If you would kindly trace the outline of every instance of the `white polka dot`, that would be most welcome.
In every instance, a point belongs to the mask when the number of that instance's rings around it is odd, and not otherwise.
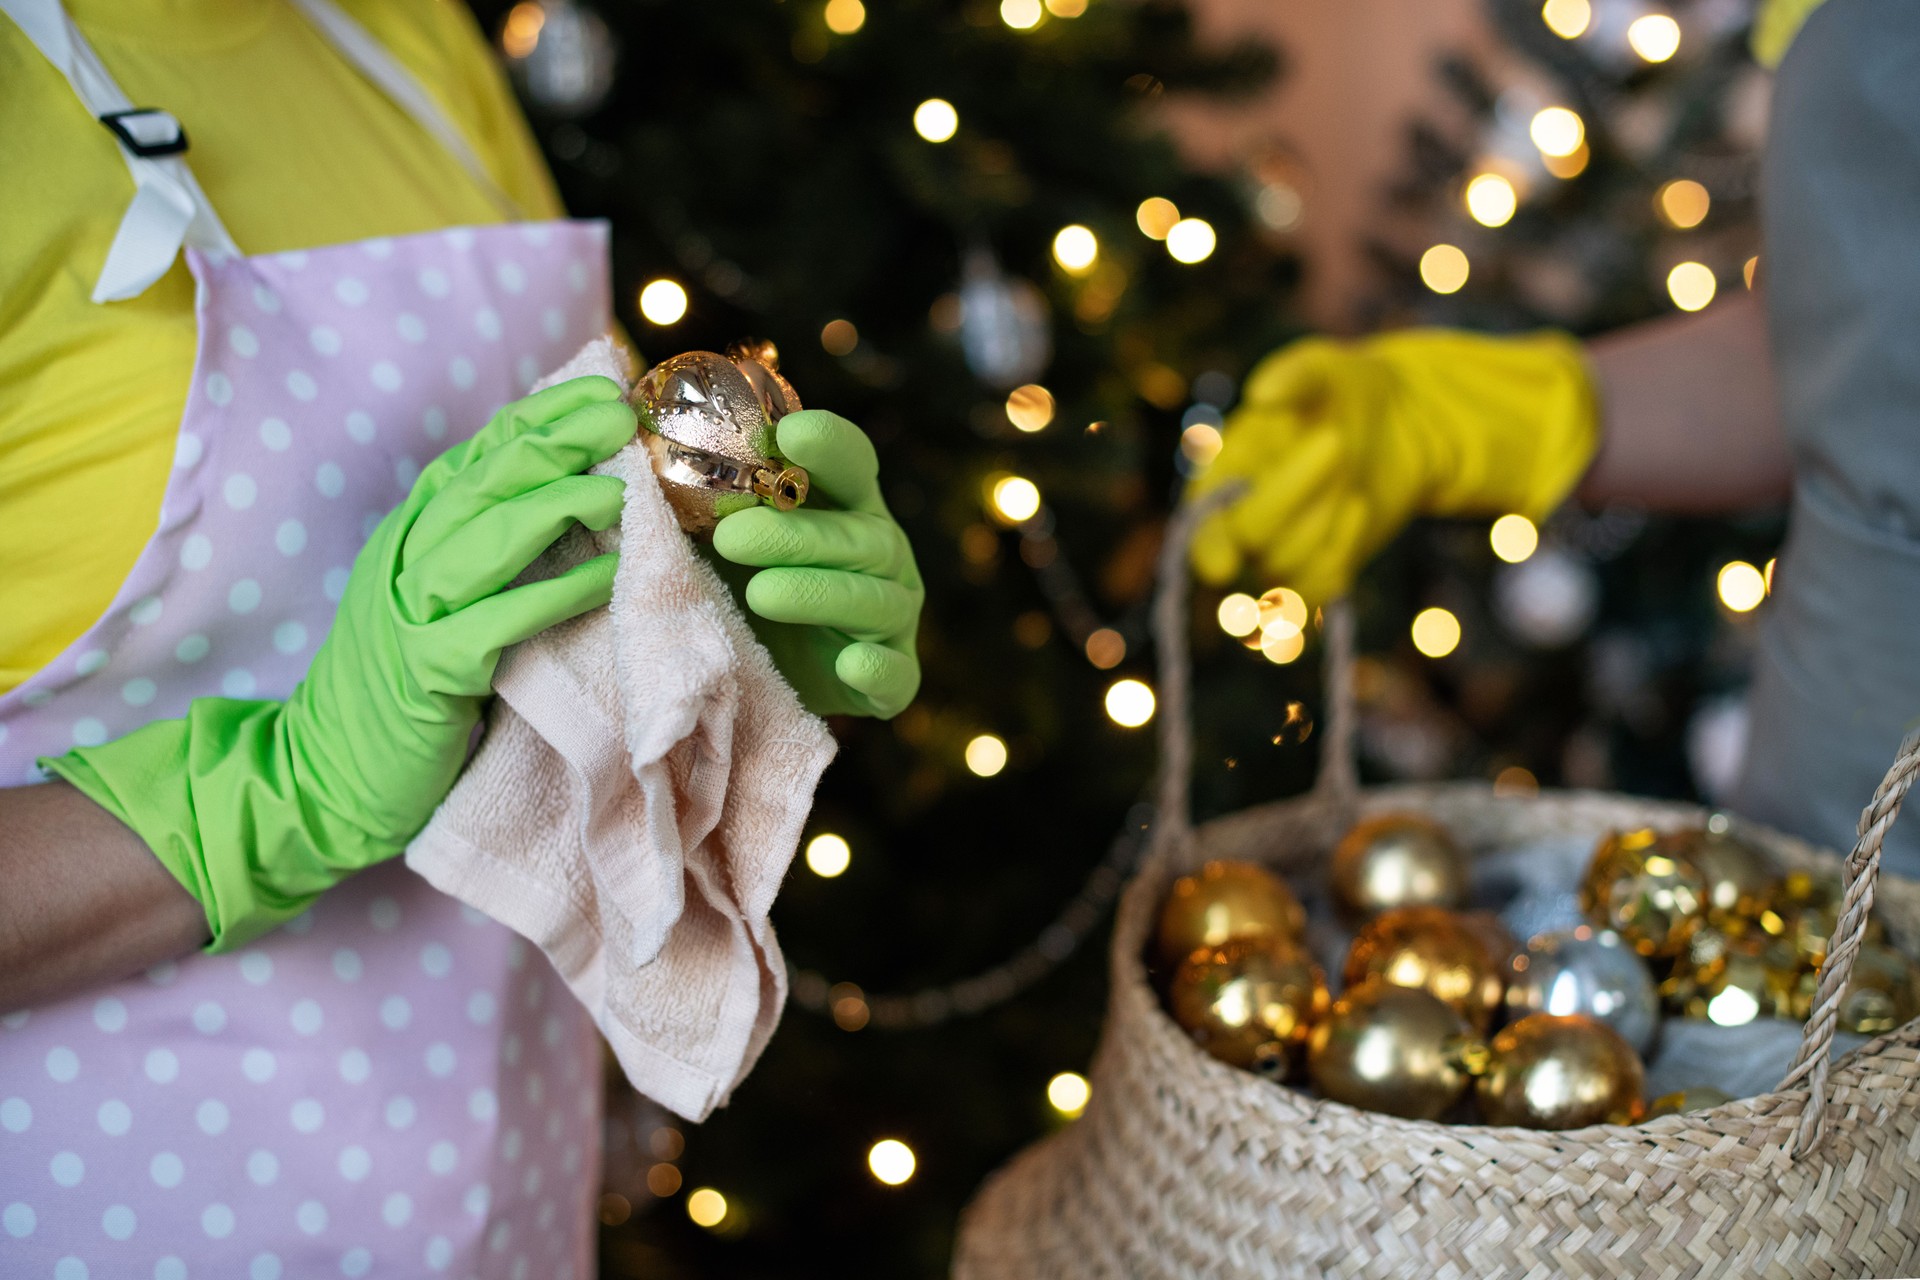
[[[339,354],[343,347],[343,341],[339,332],[330,326],[318,325],[311,329],[308,336],[310,345],[316,353],[330,357]]]
[[[198,463],[204,454],[204,444],[201,437],[193,433],[182,431],[176,438],[173,464],[175,468],[184,470],[192,467]]]
[[[316,398],[318,391],[317,383],[309,374],[300,370],[294,370],[287,375],[286,384],[289,393],[296,399],[303,402],[311,402]]]
[[[124,1136],[130,1129],[132,1121],[131,1109],[125,1102],[117,1099],[111,1099],[101,1104],[97,1112],[96,1118],[101,1130],[110,1136]]]
[[[129,706],[144,707],[152,703],[157,695],[157,686],[154,681],[143,677],[138,677],[128,681],[122,686],[121,693],[122,698]]]
[[[421,270],[417,276],[418,287],[428,296],[437,299],[447,297],[451,290],[451,284],[446,274],[437,268],[428,267]]]
[[[235,699],[248,699],[253,697],[257,691],[257,681],[253,674],[245,668],[233,668],[224,673],[221,680],[221,691],[224,696]]]
[[[92,1013],[94,1023],[102,1032],[117,1033],[128,1024],[128,1012],[126,1004],[116,997],[102,997],[95,1002]]]
[[[363,1247],[353,1247],[341,1256],[339,1267],[342,1275],[352,1278],[365,1276],[370,1269],[372,1260],[370,1252]]]
[[[252,330],[243,325],[236,324],[230,328],[228,335],[229,345],[236,354],[244,358],[253,358],[259,352],[259,340]]]
[[[335,951],[332,958],[332,967],[336,977],[343,981],[357,981],[365,970],[359,953],[350,948],[340,948]]]
[[[383,1203],[382,1214],[383,1218],[389,1226],[397,1229],[404,1226],[411,1220],[413,1212],[413,1203],[409,1196],[401,1192],[395,1192],[388,1195]]]
[[[309,636],[304,625],[297,621],[286,621],[277,626],[273,634],[273,644],[276,650],[283,654],[292,655],[298,653],[306,647]]]
[[[453,1255],[453,1247],[448,1237],[436,1235],[429,1240],[426,1250],[425,1259],[430,1269],[437,1271],[443,1271],[449,1266]]]
[[[147,970],[146,975],[148,981],[157,986],[165,987],[171,985],[178,975],[178,967],[176,963],[170,961],[160,963]]]
[[[455,1051],[445,1042],[437,1042],[428,1049],[425,1060],[428,1071],[436,1077],[444,1078],[452,1074],[456,1064]]]
[[[458,1151],[453,1143],[446,1141],[435,1142],[428,1152],[428,1167],[434,1174],[443,1176],[452,1172],[457,1165]]]
[[[370,291],[364,282],[354,277],[344,277],[336,281],[333,292],[342,303],[352,307],[364,304],[370,295]]]
[[[324,1123],[324,1109],[321,1103],[314,1099],[308,1098],[297,1101],[292,1108],[290,1114],[291,1123],[297,1131],[310,1134],[317,1131]]]
[[[442,234],[444,241],[457,252],[464,253],[470,250],[476,242],[476,236],[474,230],[468,227],[456,227],[445,230]]]
[[[299,1000],[287,1016],[290,1023],[294,1023],[294,1030],[305,1036],[316,1036],[321,1033],[321,1027],[326,1019],[319,1000]]]
[[[379,528],[384,518],[384,512],[375,510],[363,513],[361,534],[363,540],[371,540]]]
[[[282,927],[283,932],[295,935],[301,935],[310,931],[315,920],[310,909],[301,913],[285,923]]]
[[[399,904],[392,897],[382,896],[373,901],[369,906],[369,920],[375,928],[384,932],[393,930],[401,921],[401,910]]]
[[[75,721],[72,728],[72,739],[77,747],[96,747],[108,741],[109,732],[105,724],[97,718],[84,717]]]
[[[549,307],[542,314],[542,329],[550,340],[557,342],[563,338],[566,330],[566,318],[558,308]]]
[[[175,647],[174,654],[176,660],[184,664],[191,665],[205,658],[211,649],[210,640],[204,634],[192,633],[183,638]]]
[[[196,1111],[196,1121],[201,1130],[209,1136],[216,1136],[225,1132],[230,1122],[230,1112],[225,1104],[216,1099],[208,1099],[200,1103]]]
[[[537,1195],[544,1181],[544,1172],[538,1165],[529,1168],[527,1172],[522,1179],[522,1188],[524,1195],[530,1198]]]
[[[488,341],[498,341],[502,336],[503,328],[499,314],[492,308],[486,307],[479,310],[474,316],[474,328],[481,338]]]
[[[256,1185],[265,1186],[273,1184],[277,1179],[279,1171],[279,1162],[274,1153],[258,1148],[249,1155],[246,1166],[249,1179]]]
[[[517,363],[516,370],[518,382],[522,391],[530,390],[539,377],[541,371],[539,363],[534,356],[528,354],[520,357]]]
[[[4,1211],[0,1213],[0,1222],[9,1235],[17,1239],[30,1236],[36,1228],[37,1216],[30,1206],[20,1202],[14,1202],[7,1205]]]
[[[530,244],[537,246],[545,246],[551,240],[551,227],[540,223],[526,223],[520,225],[519,232],[523,240]]]
[[[504,1252],[511,1239],[511,1225],[505,1218],[495,1222],[488,1233],[487,1242],[490,1249],[495,1252]]]
[[[52,701],[55,692],[49,688],[41,687],[30,689],[23,694],[21,700],[26,707],[37,710],[46,706]]]
[[[343,599],[350,577],[350,569],[337,566],[326,571],[322,580],[323,593],[328,600],[337,603]]]
[[[108,663],[110,656],[106,650],[95,648],[84,652],[75,660],[75,670],[78,675],[84,677],[91,676],[105,667]]]
[[[275,546],[285,556],[291,557],[300,554],[307,546],[308,534],[305,525],[297,519],[288,519],[278,524],[275,534]]]
[[[59,1083],[69,1083],[77,1077],[80,1067],[78,1056],[71,1048],[64,1046],[56,1046],[49,1050],[45,1057],[45,1069],[49,1077]]]
[[[242,1073],[250,1081],[257,1084],[265,1083],[273,1078],[277,1069],[277,1061],[273,1053],[268,1049],[258,1047],[247,1050],[242,1059]]]
[[[485,1184],[475,1184],[468,1189],[463,1198],[463,1206],[468,1214],[479,1217],[484,1217],[491,1202],[490,1188]]]
[[[158,596],[148,596],[135,603],[129,611],[129,618],[136,626],[147,626],[159,620],[164,611],[163,601]]]
[[[384,1108],[385,1120],[389,1127],[398,1130],[409,1128],[416,1120],[416,1107],[411,1098],[404,1095],[398,1095],[389,1099]]]
[[[290,270],[301,270],[307,265],[308,257],[306,251],[291,250],[281,252],[275,255],[275,260],[282,266]]]
[[[400,995],[392,995],[383,1001],[380,1008],[380,1017],[384,1025],[391,1030],[401,1030],[410,1024],[412,1013],[410,1002]]]
[[[520,1131],[516,1128],[507,1131],[502,1140],[501,1152],[504,1158],[510,1162],[517,1160],[523,1150],[524,1140]]]
[[[270,956],[260,950],[247,950],[239,956],[239,968],[243,978],[252,985],[262,985],[271,979],[273,971],[273,962]]]
[[[370,444],[375,440],[377,433],[376,424],[372,417],[363,411],[356,410],[346,414],[345,427],[348,434],[352,439],[361,444]]]
[[[341,1176],[349,1181],[357,1182],[366,1179],[371,1169],[371,1156],[365,1148],[355,1145],[343,1149],[338,1160],[338,1166]]]
[[[424,341],[427,336],[427,326],[419,316],[403,312],[396,318],[396,328],[402,338],[407,341],[416,344]]]
[[[188,1272],[184,1261],[175,1256],[169,1255],[156,1262],[153,1274],[153,1280],[188,1280]]]
[[[192,571],[204,569],[211,561],[213,554],[213,546],[211,540],[204,534],[195,533],[187,536],[182,542],[179,554],[179,561],[183,568]]]
[[[152,1180],[156,1185],[164,1189],[176,1188],[182,1181],[184,1176],[184,1165],[180,1157],[173,1153],[163,1151],[153,1157],[149,1166],[149,1173]]]
[[[229,404],[233,398],[234,390],[231,380],[224,373],[215,371],[206,378],[205,393],[208,400],[216,406],[223,407]]]
[[[269,417],[262,420],[259,429],[259,435],[265,447],[274,452],[284,452],[292,445],[292,430],[285,421],[277,417]]]
[[[248,614],[255,610],[261,602],[263,593],[260,583],[256,579],[244,578],[235,582],[228,592],[228,605],[231,611],[237,614]]]
[[[61,1186],[70,1188],[78,1184],[84,1177],[85,1167],[80,1155],[69,1151],[64,1151],[57,1154],[50,1163],[50,1170],[53,1180]]]
[[[444,977],[450,972],[452,965],[452,956],[450,950],[441,943],[428,943],[420,952],[420,963],[423,971],[430,977]]]
[[[0,1126],[15,1134],[23,1133],[32,1125],[32,1108],[25,1099],[18,1097],[10,1097],[0,1102]]]
[[[496,279],[501,288],[510,294],[519,294],[525,291],[527,283],[526,273],[520,265],[511,261],[503,261],[496,265]]]
[[[225,479],[222,490],[223,497],[228,506],[236,510],[248,510],[254,505],[258,497],[258,485],[252,477],[245,473],[234,473]]]
[[[296,1220],[300,1229],[308,1235],[317,1235],[326,1229],[328,1217],[325,1207],[317,1201],[308,1200],[302,1203],[296,1211]]]
[[[393,242],[385,237],[366,240],[360,247],[369,256],[377,259],[384,260],[391,257],[394,249]]]
[[[137,1224],[136,1215],[130,1207],[123,1204],[116,1204],[108,1208],[102,1216],[102,1230],[110,1238],[117,1241],[125,1241],[134,1234]]]
[[[477,990],[470,996],[466,1006],[468,1018],[477,1025],[485,1025],[491,1022],[497,1012],[497,1002],[492,993],[484,990]]]
[[[215,1203],[207,1206],[203,1211],[201,1217],[201,1225],[204,1232],[210,1237],[216,1239],[224,1239],[231,1235],[236,1225],[235,1216],[231,1208],[224,1204]]]
[[[344,472],[336,463],[326,462],[320,465],[316,472],[315,482],[317,490],[326,498],[337,498],[344,492],[345,484]]]
[[[369,1078],[371,1065],[369,1056],[362,1049],[352,1048],[343,1052],[339,1061],[339,1072],[345,1081],[352,1084],[363,1083]]]
[[[78,1257],[70,1255],[63,1257],[56,1262],[53,1273],[54,1280],[90,1280],[90,1271],[86,1263]]]
[[[529,1073],[526,1082],[526,1096],[529,1102],[536,1105],[544,1101],[544,1078],[538,1071]],[[557,1113],[553,1118],[558,1121]]]
[[[517,1066],[521,1055],[521,1039],[516,1033],[507,1035],[501,1042],[500,1056],[502,1061],[511,1066]]]
[[[576,294],[582,294],[586,291],[589,281],[588,272],[583,262],[575,261],[570,263],[567,272],[567,278],[570,289]]]
[[[468,1101],[468,1112],[475,1121],[488,1122],[494,1119],[497,1114],[497,1100],[492,1090],[484,1087],[474,1090],[470,1095]]]
[[[221,1005],[213,1001],[203,1001],[194,1008],[192,1018],[195,1028],[203,1034],[212,1035],[224,1029],[227,1019],[227,1013]]]
[[[449,364],[448,375],[451,382],[457,389],[464,390],[471,389],[476,380],[476,371],[472,361],[465,357],[456,357]]]
[[[250,1261],[248,1274],[249,1280],[280,1280],[284,1273],[283,1265],[279,1257],[272,1253],[260,1253]]]
[[[179,1071],[179,1063],[177,1057],[171,1050],[162,1047],[150,1050],[144,1059],[144,1070],[149,1079],[155,1083],[162,1084],[170,1083],[177,1078]]]
[[[403,384],[403,376],[398,366],[389,361],[379,361],[372,366],[369,372],[370,379],[378,390],[390,393],[397,392]]]
[[[253,288],[252,292],[255,305],[265,314],[277,314],[281,309],[281,300],[278,294],[271,289],[264,285],[256,284]]]

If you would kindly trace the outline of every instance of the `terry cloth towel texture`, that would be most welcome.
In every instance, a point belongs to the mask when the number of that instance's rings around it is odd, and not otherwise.
[[[577,528],[546,553],[527,576],[547,577],[600,552],[622,549],[611,606],[555,627],[503,655],[483,739],[449,795],[406,853],[407,864],[436,887],[515,930],[541,948],[595,1019],[634,1088],[687,1119],[700,1120],[725,1101],[764,1050],[786,996],[786,969],[767,915],[795,851],[818,779],[835,751],[824,722],[806,711],[752,633],[725,585],[696,554],[665,501],[643,445],[636,441],[593,470],[625,480],[628,493],[620,525],[599,535]],[[538,385],[596,373],[629,385],[626,358],[611,341],[600,339]]]

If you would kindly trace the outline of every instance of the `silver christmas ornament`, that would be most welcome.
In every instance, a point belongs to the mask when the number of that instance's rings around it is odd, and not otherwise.
[[[1535,936],[1510,963],[1505,1000],[1511,1020],[1534,1013],[1585,1014],[1603,1021],[1643,1055],[1659,1028],[1659,998],[1646,964],[1613,933],[1583,927]]]
[[[1038,288],[1028,280],[1007,275],[990,252],[978,248],[967,255],[963,280],[958,292],[960,300],[960,336],[966,363],[975,376],[993,387],[1010,388],[1035,380],[1046,368],[1052,356],[1046,301]]]
[[[567,0],[541,0],[514,5],[501,30],[501,44],[510,69],[533,104],[552,116],[579,117],[598,107],[613,84],[617,46],[605,22],[597,13]]]

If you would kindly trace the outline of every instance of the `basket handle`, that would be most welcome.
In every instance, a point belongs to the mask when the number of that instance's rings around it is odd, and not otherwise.
[[[1206,518],[1244,494],[1246,482],[1232,482],[1198,499],[1181,504],[1170,519],[1160,551],[1152,620],[1159,672],[1159,771],[1155,787],[1156,846],[1179,861],[1189,848],[1192,840],[1191,785],[1194,752],[1191,713],[1192,669],[1189,636],[1190,569],[1188,552],[1195,532]],[[1359,788],[1354,743],[1354,623],[1350,604],[1343,598],[1326,605],[1322,619],[1326,705],[1320,767],[1313,790],[1333,815],[1333,831],[1344,829],[1357,805]]]
[[[1783,1092],[1806,1080],[1810,1093],[1797,1124],[1789,1156],[1796,1160],[1819,1151],[1829,1133],[1828,1090],[1831,1045],[1836,1029],[1839,1006],[1848,986],[1863,941],[1880,866],[1883,841],[1920,769],[1920,728],[1906,736],[1893,763],[1858,820],[1858,839],[1845,861],[1842,910],[1819,975],[1814,1004],[1797,1057],[1779,1088]]]

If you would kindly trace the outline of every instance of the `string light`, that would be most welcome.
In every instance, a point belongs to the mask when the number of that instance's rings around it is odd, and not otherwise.
[[[1104,701],[1106,713],[1115,724],[1128,728],[1139,728],[1151,720],[1155,712],[1156,700],[1152,689],[1142,681],[1130,678],[1118,681],[1107,690]]]
[[[1308,618],[1308,611],[1305,600],[1298,592],[1286,587],[1276,587],[1264,593],[1258,602],[1259,625],[1263,633],[1300,634],[1304,632]]]
[[[1661,12],[1642,16],[1629,25],[1626,35],[1629,44],[1635,53],[1648,63],[1660,63],[1671,59],[1678,50],[1681,40],[1681,30],[1674,18]]]
[[[1058,231],[1052,242],[1052,253],[1058,265],[1070,273],[1079,274],[1091,269],[1098,256],[1098,240],[1094,233],[1084,225],[1071,224]]]
[[[914,1174],[917,1162],[913,1150],[898,1139],[883,1139],[872,1146],[868,1154],[868,1165],[875,1178],[889,1186],[899,1186],[908,1181]]]
[[[1502,560],[1511,564],[1521,563],[1530,558],[1538,547],[1538,530],[1530,519],[1517,513],[1500,516],[1491,527],[1489,537],[1492,550]]]
[[[1155,196],[1142,201],[1136,209],[1136,223],[1142,233],[1151,239],[1165,240],[1170,230],[1181,221],[1180,211],[1172,200]]]
[[[1777,558],[1769,558],[1762,570],[1766,593],[1770,596],[1773,591],[1774,576]]]
[[[1214,252],[1217,240],[1214,228],[1206,220],[1195,217],[1186,217],[1175,223],[1168,231],[1165,239],[1168,252],[1175,260],[1184,264],[1193,264],[1205,260]]]
[[[836,34],[847,35],[857,32],[865,24],[866,10],[861,0],[828,0],[823,15],[828,29]]]
[[[670,279],[662,278],[651,281],[644,286],[639,295],[639,308],[643,317],[654,325],[669,326],[683,318],[688,308],[688,298],[683,286]]]
[[[1018,430],[1027,433],[1037,432],[1045,428],[1054,418],[1056,405],[1053,395],[1044,387],[1037,384],[1028,384],[1016,388],[1008,396],[1005,407],[1009,419]]]
[[[1672,268],[1667,277],[1668,292],[1675,305],[1685,311],[1694,312],[1704,309],[1715,296],[1717,284],[1714,274],[1710,268],[1699,262],[1687,261]]]
[[[870,1021],[871,1012],[862,989],[854,983],[836,983],[828,992],[828,999],[831,1015],[837,1027],[847,1032],[858,1032]]]
[[[1425,656],[1437,659],[1449,655],[1457,648],[1461,638],[1461,627],[1455,615],[1445,608],[1430,607],[1417,614],[1412,623],[1411,636],[1416,649]]]
[[[1183,429],[1180,439],[1180,449],[1183,456],[1197,467],[1203,468],[1212,463],[1224,446],[1224,439],[1218,427],[1211,423],[1197,422]]]
[[[1503,175],[1492,173],[1482,173],[1470,180],[1465,190],[1465,204],[1470,215],[1479,223],[1490,228],[1498,228],[1510,221],[1517,209],[1518,197],[1512,183]]]
[[[1730,610],[1737,613],[1746,613],[1757,607],[1767,594],[1768,584],[1760,569],[1747,562],[1735,560],[1721,567],[1717,576],[1717,589],[1720,600]]]
[[[1090,1084],[1084,1076],[1075,1072],[1062,1072],[1055,1075],[1049,1080],[1046,1090],[1048,1100],[1053,1109],[1065,1118],[1072,1119],[1082,1114],[1090,1099]]]
[[[662,1162],[651,1166],[645,1179],[649,1191],[658,1198],[664,1199],[676,1194],[682,1185],[683,1175],[674,1164]]]
[[[1534,115],[1530,124],[1530,136],[1536,146],[1546,157],[1571,157],[1584,145],[1585,135],[1584,123],[1578,114],[1565,107],[1554,106],[1542,109]]]
[[[1029,30],[1038,25],[1042,16],[1042,8],[1040,0],[1002,0],[999,10],[1002,21],[1009,27],[1016,30]]]
[[[690,1193],[686,1202],[686,1209],[689,1217],[696,1225],[710,1229],[717,1227],[725,1220],[728,1210],[727,1201],[721,1193],[711,1187],[702,1187]]]
[[[822,878],[834,878],[844,873],[850,864],[851,852],[849,843],[838,834],[822,833],[812,838],[806,847],[805,854],[806,864],[811,871]]]
[[[1589,0],[1547,0],[1542,9],[1542,19],[1552,32],[1563,39],[1572,40],[1585,33],[1591,22],[1592,12]]]
[[[1539,786],[1537,778],[1531,771],[1521,766],[1516,765],[1503,768],[1493,780],[1493,791],[1496,796],[1532,796],[1538,794]]]
[[[913,117],[913,124],[916,132],[924,140],[934,143],[944,143],[953,137],[957,131],[958,123],[957,111],[949,101],[939,98],[930,98],[917,105]]]
[[[858,346],[859,338],[857,328],[850,321],[843,319],[835,319],[827,323],[821,331],[820,340],[823,347],[829,354],[836,356],[847,356]]]
[[[1037,514],[1041,505],[1041,496],[1037,486],[1031,481],[1018,475],[1005,475],[994,480],[990,487],[990,502],[995,513],[1004,521],[1011,524],[1020,524]]]
[[[1261,635],[1260,651],[1267,660],[1277,665],[1288,665],[1302,655],[1305,647],[1305,637],[1303,631],[1281,625],[1264,630]]]
[[[994,734],[983,734],[970,739],[964,751],[964,758],[967,768],[975,775],[984,778],[992,777],[1002,772],[1008,761],[1008,750],[1004,741]]]
[[[1100,670],[1109,670],[1119,665],[1125,658],[1127,651],[1126,639],[1115,629],[1102,627],[1092,632],[1085,642],[1084,651],[1091,665]]]
[[[1419,272],[1423,283],[1433,292],[1444,295],[1455,293],[1468,281],[1470,267],[1466,254],[1456,246],[1442,243],[1431,246],[1422,254],[1419,264]]]
[[[1563,156],[1542,155],[1542,164],[1552,176],[1565,180],[1579,176],[1587,167],[1591,157],[1591,151],[1584,142],[1569,155]]]
[[[522,59],[531,54],[536,47],[547,16],[541,5],[530,0],[523,0],[512,7],[502,27],[501,40],[503,52],[511,59]]]
[[[1666,221],[1676,229],[1690,229],[1699,225],[1708,215],[1711,201],[1709,192],[1703,185],[1690,179],[1676,179],[1661,186],[1656,195],[1656,207]]]
[[[1757,254],[1746,260],[1742,268],[1742,274],[1745,287],[1750,291],[1754,288],[1760,263],[1760,258]]]
[[[1087,8],[1087,0],[1045,0],[1047,11],[1055,17],[1066,19],[1072,19],[1083,15]]]
[[[1251,635],[1259,629],[1259,604],[1251,595],[1236,592],[1222,599],[1217,609],[1217,620],[1222,630],[1230,636],[1243,637]]]

